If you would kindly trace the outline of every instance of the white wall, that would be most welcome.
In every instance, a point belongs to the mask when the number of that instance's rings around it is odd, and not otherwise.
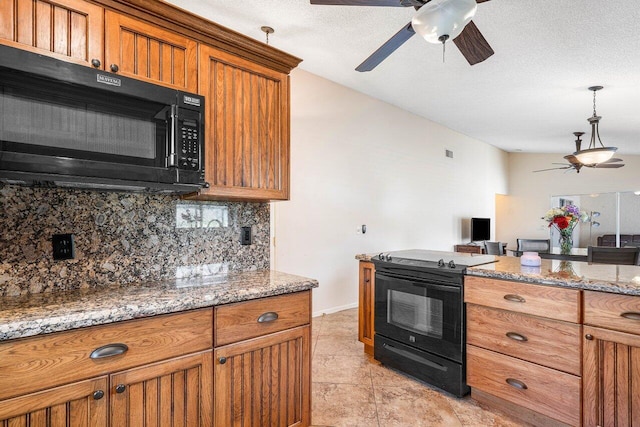
[[[494,218],[495,193],[507,193],[507,153],[397,108],[296,68],[291,78],[291,200],[272,204],[273,235],[276,240],[272,255],[272,267],[278,270],[319,279],[320,287],[314,291],[314,313],[327,312],[355,305],[357,301],[357,267],[356,254],[415,248],[453,250],[453,245],[468,240],[468,231],[462,228],[463,220],[473,216]],[[366,235],[356,233],[356,228],[363,224],[367,226]],[[454,159],[445,157],[445,149],[454,151]]]
[[[593,231],[594,236],[610,231],[610,211],[611,197],[601,195],[601,200],[592,200],[592,196],[602,193],[622,191],[633,191],[640,190],[640,157],[619,153],[615,156],[624,159],[624,167],[617,169],[604,169],[582,168],[579,174],[572,171],[558,170],[534,173],[531,171],[553,167],[554,162],[563,163],[562,154],[541,154],[509,153],[509,195],[501,198],[496,214],[496,230],[497,240],[508,243],[508,247],[516,248],[516,238],[549,238],[549,232],[546,222],[540,219],[551,206],[551,197],[562,195],[584,195],[579,198],[574,198],[574,202],[577,206],[600,211],[608,214],[597,220],[603,224],[603,228]],[[586,246],[588,232],[580,234],[581,245]],[[635,218],[639,217],[636,211]]]

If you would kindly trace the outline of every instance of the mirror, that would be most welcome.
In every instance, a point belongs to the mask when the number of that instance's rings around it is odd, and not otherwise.
[[[578,224],[574,230],[574,247],[601,246],[640,246],[640,191],[635,192],[619,192],[591,194],[551,196],[551,207],[560,207],[566,204],[572,204],[578,206],[581,212],[587,212],[587,221]],[[551,234],[552,246],[559,247],[559,236],[557,230],[551,228]]]

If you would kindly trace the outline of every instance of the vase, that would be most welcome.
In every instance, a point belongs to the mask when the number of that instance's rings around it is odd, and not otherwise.
[[[573,242],[572,233],[563,233],[561,230],[559,241],[561,254],[570,254],[573,246]]]

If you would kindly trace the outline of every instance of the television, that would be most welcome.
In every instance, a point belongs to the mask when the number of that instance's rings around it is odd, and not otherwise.
[[[485,241],[490,240],[490,218],[471,218],[471,241]]]

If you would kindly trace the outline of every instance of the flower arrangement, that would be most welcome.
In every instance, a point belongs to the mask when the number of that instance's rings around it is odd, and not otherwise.
[[[588,214],[585,212],[581,213],[579,208],[574,205],[570,204],[559,208],[552,208],[541,218],[549,223],[549,227],[554,227],[560,232],[560,243],[561,253],[566,254],[570,253],[573,244],[572,235],[575,226],[580,222],[586,222],[588,219]]]

